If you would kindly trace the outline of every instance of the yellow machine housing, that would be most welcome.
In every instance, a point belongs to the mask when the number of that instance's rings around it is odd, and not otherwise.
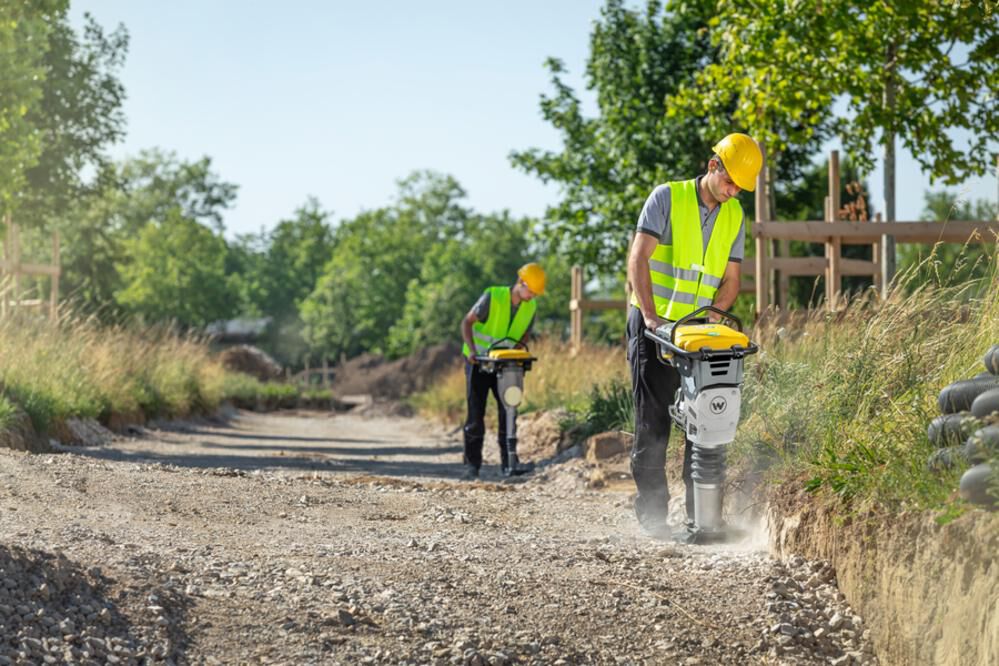
[[[489,358],[499,360],[522,360],[532,358],[530,352],[520,349],[496,349],[489,352]]]
[[[719,351],[729,349],[735,346],[748,347],[750,339],[745,334],[726,325],[715,323],[708,323],[704,324],[692,324],[679,326],[676,331],[674,344],[681,349],[691,352],[707,348]]]

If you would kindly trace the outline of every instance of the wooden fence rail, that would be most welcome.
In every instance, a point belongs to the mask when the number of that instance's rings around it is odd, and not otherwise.
[[[751,232],[754,240],[755,254],[743,263],[740,293],[755,293],[755,311],[758,317],[773,303],[786,307],[791,276],[824,276],[826,287],[826,307],[833,311],[839,307],[842,296],[842,277],[871,276],[876,287],[884,291],[892,283],[894,259],[881,257],[885,247],[893,248],[895,242],[931,245],[938,243],[982,244],[999,244],[999,221],[895,222],[868,221],[865,196],[856,183],[857,201],[842,205],[838,150],[830,153],[828,178],[829,192],[825,202],[825,221],[772,221],[767,161],[758,177],[755,195],[755,220]],[[582,266],[572,268],[570,308],[570,344],[577,350],[582,341],[584,316],[587,311],[627,308],[631,295],[626,284],[626,299],[585,299],[584,294],[584,276]],[[792,257],[789,251],[790,240],[824,245],[825,256]],[[872,245],[872,260],[843,258],[842,245]]]
[[[6,232],[2,258],[0,262],[0,315],[5,315],[11,308],[44,307],[46,303],[40,298],[30,299],[23,298],[22,278],[28,276],[50,276],[50,293],[48,301],[49,317],[54,320],[57,316],[60,269],[60,238],[57,232],[52,234],[52,264],[42,264],[23,261],[19,229],[8,214],[5,218]]]

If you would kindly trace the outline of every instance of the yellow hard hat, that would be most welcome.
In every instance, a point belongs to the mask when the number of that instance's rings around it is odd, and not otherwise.
[[[520,278],[535,295],[539,296],[544,293],[546,281],[546,275],[544,270],[539,264],[531,262],[524,265],[517,271]]]
[[[726,171],[737,186],[743,190],[754,192],[757,177],[762,166],[763,160],[762,153],[758,145],[750,136],[740,133],[733,133],[726,136],[713,147],[713,151],[720,157]]]

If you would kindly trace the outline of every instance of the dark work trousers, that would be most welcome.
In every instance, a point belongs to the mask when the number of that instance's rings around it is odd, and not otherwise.
[[[631,306],[627,321],[627,356],[630,364],[635,415],[635,434],[631,456],[632,471],[637,489],[635,508],[639,521],[645,526],[655,526],[665,523],[668,511],[669,493],[665,474],[666,454],[672,422],[668,409],[674,402],[676,393],[680,386],[680,377],[676,369],[658,360],[656,344],[644,336],[645,324],[639,308]],[[686,487],[686,510],[688,519],[693,519],[693,485],[691,477],[691,443],[684,438],[685,444],[682,476]]]
[[[467,415],[464,431],[464,463],[477,469],[481,467],[485,427],[484,420],[489,392],[495,397],[498,408],[498,420],[499,426],[498,439],[503,467],[507,467],[508,455],[506,448],[506,417],[505,410],[498,395],[496,374],[482,371],[478,365],[474,365],[466,361],[466,381]]]

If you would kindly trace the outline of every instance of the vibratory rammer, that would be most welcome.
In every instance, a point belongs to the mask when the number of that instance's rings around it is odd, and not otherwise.
[[[675,426],[683,431],[692,445],[692,476],[694,488],[694,524],[674,533],[674,539],[684,543],[713,543],[737,540],[743,533],[726,524],[722,516],[726,445],[734,440],[740,416],[744,358],[760,350],[742,331],[742,323],[734,314],[707,305],[672,323],[661,326],[655,331],[645,330],[645,336],[657,343],[659,360],[674,367],[680,375],[681,383],[669,412]],[[710,311],[735,325],[735,329],[721,323],[689,323],[693,320],[706,318]]]

